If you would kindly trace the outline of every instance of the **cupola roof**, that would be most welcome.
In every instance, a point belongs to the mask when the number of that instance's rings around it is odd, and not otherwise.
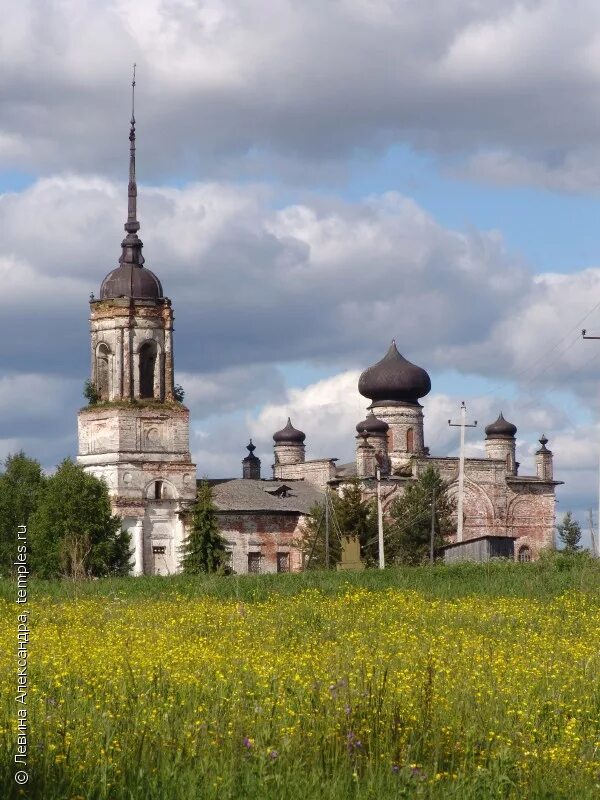
[[[513,439],[515,436],[518,428],[513,424],[507,421],[503,416],[501,411],[498,418],[492,423],[485,427],[486,439],[498,438]]]
[[[431,389],[431,382],[428,374],[425,370],[409,361],[400,354],[394,339],[385,356],[378,362],[364,371],[359,378],[358,388],[360,393],[371,400],[376,405],[383,405],[387,402],[397,403],[418,404],[418,399],[428,394]]]
[[[551,453],[551,452],[546,446],[547,442],[549,441],[545,435],[546,434],[542,434],[541,438],[537,441],[539,441],[541,446],[536,452],[536,454],[545,453]]]
[[[250,453],[243,459],[243,463],[254,462],[258,462],[261,460],[256,456],[254,454],[255,449],[256,451],[256,447],[253,443],[251,438],[246,448]]]
[[[356,429],[358,433],[375,434],[388,434],[389,426],[386,422],[376,417],[371,410],[365,419],[357,424]]]
[[[286,443],[291,444],[303,444],[305,437],[305,433],[293,427],[289,416],[285,427],[279,431],[276,432],[273,436],[274,441],[278,444],[282,444]]]

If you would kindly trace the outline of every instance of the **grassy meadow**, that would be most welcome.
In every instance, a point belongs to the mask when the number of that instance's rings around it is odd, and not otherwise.
[[[231,577],[110,579],[77,584],[30,582],[28,607],[33,637],[29,648],[30,781],[22,791],[14,783],[16,608],[13,583],[0,581],[0,674],[3,694],[0,706],[0,797],[57,800],[234,800],[438,798],[461,800],[492,798],[583,799],[600,797],[600,564],[585,558],[558,558],[531,564],[458,565],[347,573]]]

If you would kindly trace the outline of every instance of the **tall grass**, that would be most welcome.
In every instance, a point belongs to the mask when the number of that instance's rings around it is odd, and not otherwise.
[[[22,796],[13,781],[15,665],[14,586],[5,581],[0,587],[0,677],[4,688],[0,705],[0,797],[39,800],[333,800],[384,800],[405,797],[433,800],[530,800],[590,800],[600,795],[600,566],[588,558],[550,557],[533,564],[467,564],[353,573],[316,572],[297,575],[112,579],[79,583],[30,583],[30,780]]]
[[[381,591],[389,588],[416,590],[429,596],[448,599],[473,595],[549,599],[571,589],[586,591],[600,588],[600,560],[593,560],[585,554],[571,556],[550,552],[538,561],[524,564],[501,560],[479,563],[467,562],[444,565],[413,567],[390,567],[384,570],[371,569],[360,572],[342,572],[317,570],[300,573],[229,576],[208,575],[191,577],[182,575],[127,578],[109,578],[79,582],[30,580],[30,596],[60,600],[82,597],[107,597],[116,596],[144,599],[178,597],[209,597],[250,601],[263,601],[273,594],[291,596],[309,589],[315,589],[327,595],[343,593],[350,587]],[[14,595],[14,581],[0,578],[0,598],[12,602]]]

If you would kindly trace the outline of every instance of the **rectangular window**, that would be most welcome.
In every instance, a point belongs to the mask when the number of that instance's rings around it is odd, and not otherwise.
[[[286,573],[290,571],[290,556],[289,552],[277,552],[277,573]]]
[[[166,553],[166,546],[152,546],[152,551],[154,555],[165,555]]]
[[[248,553],[248,572],[252,574],[260,574],[261,554],[258,552]]]

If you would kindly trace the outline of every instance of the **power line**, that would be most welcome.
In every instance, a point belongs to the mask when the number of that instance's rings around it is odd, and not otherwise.
[[[501,389],[510,384],[515,382],[520,376],[530,372],[539,364],[541,359],[545,359],[543,369],[540,375],[545,373],[549,369],[557,363],[558,359],[571,349],[577,341],[581,341],[579,333],[575,339],[563,352],[558,354],[548,362],[548,356],[552,353],[571,337],[574,331],[579,331],[581,326],[588,318],[592,314],[600,307],[600,300],[584,315],[551,347],[545,351],[543,356],[538,357],[524,366],[512,376],[506,380],[485,392],[480,396],[485,396],[496,393]],[[525,385],[532,383],[539,375],[533,375]]]

